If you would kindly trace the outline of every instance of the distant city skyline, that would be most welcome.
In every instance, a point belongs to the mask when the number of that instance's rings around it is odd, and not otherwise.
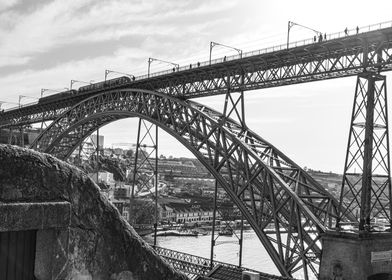
[[[35,1],[21,0],[5,0],[0,2],[0,102],[5,102],[1,108],[9,108],[18,103],[20,94],[22,104],[34,101],[41,96],[41,88],[60,89],[70,86],[70,80],[99,82],[104,79],[105,70],[112,70],[139,76],[147,73],[147,60],[151,57],[184,65],[209,60],[209,42],[214,41],[248,51],[287,43],[287,23],[291,21],[307,27],[295,26],[290,30],[290,42],[312,38],[315,34],[310,28],[327,34],[392,20],[391,12],[392,2],[386,0],[373,3],[362,1],[335,1],[316,2],[308,0],[291,1],[219,0],[212,2],[205,0],[196,1],[120,0],[105,1],[91,0],[39,0]],[[283,152],[299,165],[319,170],[342,173],[344,163],[355,84],[355,77],[245,92],[246,118],[249,127]],[[119,142],[136,143],[136,118],[119,121],[101,129],[106,145]],[[160,154],[191,157],[191,153],[160,129]],[[196,100],[218,110],[223,107],[223,96],[214,96]],[[237,51],[219,46],[212,51],[212,58],[234,55]],[[171,69],[169,65],[157,61],[150,65],[152,72]],[[387,73],[387,88],[391,89],[391,74]],[[108,78],[117,76],[112,73]]]

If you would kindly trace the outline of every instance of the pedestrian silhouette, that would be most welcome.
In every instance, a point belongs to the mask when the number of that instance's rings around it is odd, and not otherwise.
[[[319,42],[323,41],[322,40],[322,34],[320,32],[319,38]]]
[[[327,36],[325,32],[324,36],[324,40],[327,40]]]
[[[359,27],[357,25],[356,30],[357,35],[359,32]]]
[[[348,31],[347,26],[344,31],[346,36],[348,35]]]
[[[314,42],[318,41],[317,40],[316,34],[314,37]]]

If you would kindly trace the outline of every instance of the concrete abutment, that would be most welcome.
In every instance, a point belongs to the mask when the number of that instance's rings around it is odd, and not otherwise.
[[[338,232],[332,231],[322,235],[323,250],[320,268],[320,280],[372,280],[376,279],[381,280],[388,279],[392,279],[392,233],[388,232],[357,233],[351,232]]]

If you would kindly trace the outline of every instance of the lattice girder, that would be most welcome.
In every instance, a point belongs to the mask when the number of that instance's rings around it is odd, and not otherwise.
[[[75,106],[50,125],[48,129],[38,137],[32,147],[52,154],[65,160],[83,139],[99,127],[118,119],[130,117],[140,117],[157,125],[173,136],[192,152],[212,174],[237,206],[251,225],[282,275],[288,276],[300,270],[307,279],[308,270],[317,275],[321,250],[320,235],[329,226],[334,223],[337,216],[338,204],[335,199],[298,166],[277,149],[248,129],[244,130],[240,124],[201,104],[189,101],[182,101],[162,94],[143,90],[125,89],[104,93],[85,100]],[[271,232],[268,228],[269,224],[274,224],[275,231]]]
[[[358,226],[359,230],[370,230],[370,222],[378,218],[386,219],[391,225],[392,214],[391,188],[390,169],[389,143],[386,81],[386,77],[372,72],[365,72],[358,76],[355,93],[345,166],[342,183],[340,204],[345,207],[341,212],[342,216],[351,215],[357,217],[354,226]],[[340,225],[346,221],[342,217],[338,219]],[[382,59],[379,55],[372,59]]]
[[[368,32],[342,38],[320,42],[288,49],[275,50],[270,52],[245,56],[241,59],[236,59],[220,63],[154,76],[137,79],[122,87],[126,88],[137,88],[151,90],[184,99],[220,94],[224,94],[228,91],[244,91],[336,78],[346,77],[356,75],[366,70],[371,71],[392,71],[392,27],[379,30]],[[0,115],[0,127],[7,127],[40,122],[58,116],[61,112],[58,108],[71,107],[87,97],[79,94],[68,99],[44,104],[28,106],[6,112]],[[99,92],[85,93],[90,96]],[[44,113],[48,111],[52,112],[45,117]]]

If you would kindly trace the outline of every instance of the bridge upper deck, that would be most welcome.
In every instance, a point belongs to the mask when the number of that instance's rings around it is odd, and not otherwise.
[[[376,25],[378,29],[367,31],[360,29],[358,34],[356,30],[351,30],[349,34],[339,33],[329,35],[321,41],[312,39],[290,44],[288,48],[284,45],[228,57],[181,67],[172,71],[166,71],[138,77],[134,80],[119,87],[128,87],[153,90],[176,96],[181,99],[189,99],[202,96],[222,94],[228,91],[243,91],[336,78],[351,76],[366,71],[389,71],[392,67],[392,22]],[[67,100],[56,100],[43,104],[32,103],[19,108],[8,110],[0,114],[0,127],[5,127],[11,122],[21,124],[33,123],[45,119],[53,119],[60,113],[84,99],[102,91],[102,89],[75,95]]]

